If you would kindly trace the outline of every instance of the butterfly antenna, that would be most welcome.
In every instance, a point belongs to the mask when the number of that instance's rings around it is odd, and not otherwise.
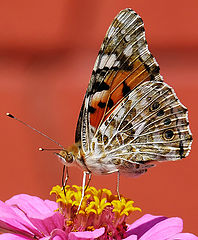
[[[40,151],[60,151],[64,149],[60,148],[62,149],[59,148],[53,149],[49,148],[51,149],[46,148],[48,149],[40,147],[37,149]]]
[[[63,149],[65,148],[60,144],[45,134],[32,127],[28,124],[17,118],[11,114],[10,113],[6,113],[7,116],[18,121],[19,122],[35,131],[41,135],[45,137],[53,142]],[[41,151],[48,150],[46,149],[40,148],[44,150],[39,150]]]

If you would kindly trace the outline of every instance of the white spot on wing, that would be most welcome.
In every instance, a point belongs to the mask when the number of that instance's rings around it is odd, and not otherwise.
[[[99,69],[103,69],[106,63],[108,56],[109,55],[104,54],[106,55],[102,56],[99,66]]]
[[[98,64],[99,60],[99,56],[97,56],[93,70],[96,71],[97,69]]]
[[[119,112],[117,113],[118,115],[117,119],[118,117],[118,119],[122,119],[125,113],[125,108],[123,107],[121,107]]]
[[[126,33],[126,29],[123,28],[121,31],[121,34],[125,34]]]
[[[127,57],[132,55],[132,50],[133,52],[132,46],[130,43],[124,50],[123,52]]]
[[[130,35],[126,35],[125,38],[125,39],[128,43],[130,40]]]
[[[110,56],[106,64],[105,65],[106,67],[111,68],[113,65],[116,59],[117,58],[115,54],[114,54],[110,55]]]
[[[122,18],[125,13],[124,11],[122,12],[117,16],[117,20],[121,21],[120,20],[121,18],[122,20]]]
[[[107,90],[102,90],[104,91],[94,93],[93,98],[95,102],[96,100],[96,102],[101,100],[101,98],[105,99],[104,98],[106,99],[109,93]]]
[[[111,26],[111,27],[108,32],[107,37],[109,38],[114,34],[115,30],[116,30],[114,26]]]
[[[119,67],[120,65],[120,61],[115,61],[113,66],[115,67]]]

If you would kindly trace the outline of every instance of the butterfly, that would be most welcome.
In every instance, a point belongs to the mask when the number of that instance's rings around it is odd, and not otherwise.
[[[140,16],[131,9],[124,9],[115,17],[106,34],[98,54],[80,112],[76,130],[75,140],[75,144],[57,153],[62,163],[68,167],[75,163],[84,171],[83,184],[84,190],[86,175],[97,174],[101,175],[113,173],[126,174],[133,177],[144,173],[150,168],[154,166],[156,162],[182,159],[188,155],[191,149],[192,135],[189,126],[187,109],[181,104],[174,91],[169,85],[163,82],[163,79],[159,72],[160,68],[157,62],[150,52],[145,37],[144,23]]]

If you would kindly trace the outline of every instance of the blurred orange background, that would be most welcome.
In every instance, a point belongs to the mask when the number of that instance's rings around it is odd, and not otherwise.
[[[160,64],[162,74],[166,82],[172,86],[184,105],[188,107],[190,124],[194,139],[190,156],[182,161],[163,163],[152,169],[146,174],[138,178],[121,177],[120,191],[127,197],[132,198],[137,206],[141,207],[143,212],[130,217],[130,222],[144,214],[149,213],[157,215],[174,216],[182,217],[184,221],[184,231],[191,232],[198,234],[198,209],[197,198],[198,194],[197,177],[198,162],[196,156],[198,149],[197,138],[198,133],[196,124],[198,116],[197,106],[198,84],[198,34],[197,27],[198,19],[197,14],[198,0],[168,0],[164,1],[150,0],[124,0],[94,0],[77,1],[61,0],[43,0],[39,1],[29,0],[8,0],[0,2],[0,89],[1,111],[0,123],[1,131],[1,139],[0,199],[4,201],[15,194],[25,193],[45,198],[53,199],[53,196],[49,196],[50,189],[57,184],[61,184],[62,166],[51,152],[38,152],[38,146],[52,148],[57,146],[33,131],[6,117],[5,113],[10,112],[51,137],[65,146],[73,144],[76,124],[83,97],[86,90],[94,62],[106,31],[113,19],[120,10],[129,7],[138,12],[145,22],[146,34],[150,50]],[[115,192],[116,186],[116,175],[94,176],[90,184],[98,188],[106,187]],[[82,179],[81,170],[71,168],[69,184],[76,184],[81,185]]]

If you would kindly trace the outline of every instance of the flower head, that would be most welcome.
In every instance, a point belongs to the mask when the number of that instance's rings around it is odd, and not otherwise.
[[[104,189],[98,190],[92,187],[87,187],[79,212],[77,211],[81,198],[81,187],[74,186],[66,186],[65,193],[60,186],[54,187],[51,193],[56,193],[57,202],[42,199],[24,194],[16,195],[4,203],[0,201],[0,233],[0,240],[30,240],[34,239],[51,240],[77,240],[94,239],[109,240],[113,239],[138,240],[164,240],[185,239],[193,240],[198,239],[195,235],[187,233],[182,233],[183,223],[180,218],[170,218],[159,216],[145,215],[136,221],[131,225],[126,225],[126,219],[129,214],[140,209],[133,206],[133,201],[122,197],[120,202],[117,196],[113,195],[110,190]]]
[[[126,221],[127,216],[134,211],[141,211],[141,209],[133,206],[134,202],[130,200],[123,197],[119,200],[117,195],[113,195],[111,191],[107,189],[97,189],[93,187],[87,187],[83,200],[78,213],[77,212],[81,199],[82,188],[78,186],[75,185],[71,186],[66,186],[65,195],[63,189],[59,186],[54,187],[51,192],[56,194],[57,200],[56,200],[59,205],[59,210],[65,219],[65,227],[68,232],[93,230],[98,229],[103,227],[105,230],[105,235],[100,239],[122,239],[124,236],[127,228]]]

